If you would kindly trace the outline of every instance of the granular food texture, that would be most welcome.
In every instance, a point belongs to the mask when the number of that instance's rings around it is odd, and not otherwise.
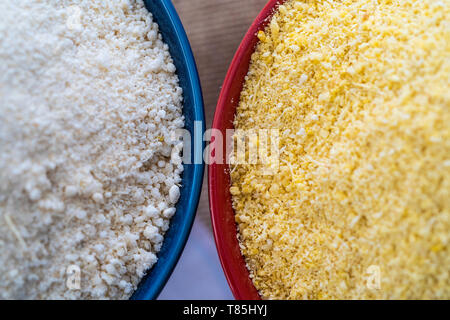
[[[141,0],[100,1],[82,0],[23,0],[19,1],[0,1],[0,289],[0,298],[51,299],[120,299],[130,297],[140,280],[155,262],[179,196],[182,168],[179,144],[171,142],[171,133],[184,126],[182,111],[182,90],[179,86],[173,62],[154,21]]]
[[[280,129],[280,165],[278,174],[264,175],[264,164],[232,166],[231,187],[241,248],[254,284],[264,299],[399,299],[450,298],[450,35],[450,1],[446,0],[325,0],[292,1],[280,6],[265,30],[258,33],[259,43],[254,52],[237,111],[235,125],[236,129]]]

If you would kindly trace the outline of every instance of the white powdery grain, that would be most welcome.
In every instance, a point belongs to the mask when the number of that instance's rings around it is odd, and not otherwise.
[[[156,24],[141,1],[42,0],[0,1],[0,288],[0,298],[53,299],[69,299],[128,298],[146,272],[155,262],[172,215],[183,168],[181,162],[170,159],[170,151],[180,147],[164,142],[170,140],[170,133],[184,125],[182,114],[182,92],[167,45],[163,43]],[[66,282],[77,267],[82,271],[80,289],[67,288]]]

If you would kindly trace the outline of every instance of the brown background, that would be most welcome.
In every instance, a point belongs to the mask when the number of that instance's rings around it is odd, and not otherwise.
[[[267,0],[172,0],[179,14],[189,38],[196,60],[200,75],[203,90],[207,128],[211,127],[216,104],[222,83],[233,56],[250,25],[264,6]],[[210,220],[207,190],[207,180],[205,175],[203,189],[196,220],[183,254],[172,275],[158,299],[233,299],[232,295],[220,266],[210,226]]]
[[[211,127],[217,100],[223,80],[233,56],[250,25],[264,6],[267,0],[172,0],[181,19],[190,41],[195,57],[200,76],[203,91],[205,106],[206,123],[207,129]],[[202,194],[197,215],[198,219],[203,223],[210,225],[207,191],[206,171]]]

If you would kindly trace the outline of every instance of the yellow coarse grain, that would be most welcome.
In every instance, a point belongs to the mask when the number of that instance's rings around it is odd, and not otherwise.
[[[232,191],[241,248],[256,287],[264,299],[371,299],[450,298],[450,58],[450,0],[307,0],[287,2],[279,8],[266,29],[258,34],[260,41],[253,55],[235,120],[235,127],[241,129],[280,129],[280,171],[272,176],[264,174],[264,164],[232,166]]]

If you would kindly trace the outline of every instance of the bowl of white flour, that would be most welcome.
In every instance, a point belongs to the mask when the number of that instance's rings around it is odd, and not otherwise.
[[[202,136],[204,129],[203,101],[197,72],[190,46],[180,21],[170,1],[114,0],[96,1],[84,0],[0,1],[0,182],[0,299],[155,299],[170,275],[186,243],[195,215],[201,188],[203,168],[201,161],[186,161],[183,146],[192,145],[191,159],[203,149]],[[176,135],[183,130],[189,134],[183,143]]]

